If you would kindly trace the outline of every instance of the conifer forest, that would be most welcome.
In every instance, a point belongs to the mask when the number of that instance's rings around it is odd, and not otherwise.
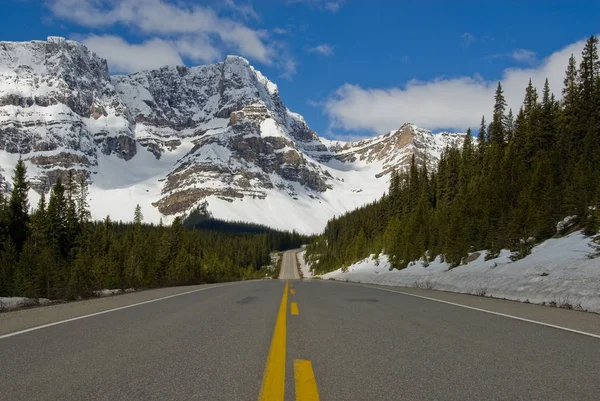
[[[437,172],[429,171],[413,159],[409,169],[393,173],[388,193],[380,200],[329,221],[323,234],[308,248],[307,255],[316,271],[321,273],[343,268],[372,254],[387,253],[394,268],[402,269],[412,261],[424,258],[426,262],[439,255],[452,266],[460,265],[469,252],[485,249],[492,251],[488,257],[493,257],[502,249],[512,249],[516,258],[526,257],[534,245],[556,234],[557,223],[569,215],[586,234],[597,233],[600,223],[600,61],[598,55],[598,39],[592,35],[586,42],[579,66],[572,55],[566,68],[561,101],[551,93],[547,79],[541,95],[531,83],[525,88],[522,106],[515,112],[508,110],[501,85],[497,86],[492,117],[489,123],[482,119],[476,135],[468,135],[461,149],[448,148],[443,154]]]

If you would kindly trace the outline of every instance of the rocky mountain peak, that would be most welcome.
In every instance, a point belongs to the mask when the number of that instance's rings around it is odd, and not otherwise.
[[[400,128],[375,137],[356,142],[350,142],[345,144],[339,149],[337,158],[342,161],[352,163],[361,162],[367,164],[381,163],[381,169],[377,174],[377,178],[388,174],[394,169],[400,170],[408,168],[413,154],[419,164],[427,163],[429,169],[434,169],[437,165],[442,152],[447,146],[451,147],[461,145],[465,134],[457,133],[433,134],[430,130],[423,129],[410,122],[405,122]]]
[[[136,154],[136,146],[127,108],[110,81],[106,61],[93,53],[80,43],[58,37],[49,37],[47,41],[15,42],[0,42],[0,149],[12,154],[20,153],[35,166],[34,187],[40,190],[52,184],[57,177],[64,175],[65,168],[73,169],[82,174],[89,175],[89,169],[96,164],[98,152],[128,160]]]
[[[345,143],[322,140],[306,123],[303,117],[287,109],[276,86],[242,57],[228,56],[220,63],[193,67],[173,66],[110,77],[107,63],[78,42],[50,36],[47,41],[0,42],[0,170],[9,175],[20,153],[26,162],[36,191],[43,192],[70,169],[88,177],[91,183],[92,214],[97,218],[129,219],[136,204],[140,204],[148,221],[168,220],[207,200],[211,211],[216,217],[257,222],[281,228],[295,228],[304,232],[318,232],[330,217],[376,199],[387,189],[387,175],[393,168],[404,168],[412,154],[434,166],[443,148],[461,142],[460,135],[437,136],[408,122],[394,131],[358,142]]]

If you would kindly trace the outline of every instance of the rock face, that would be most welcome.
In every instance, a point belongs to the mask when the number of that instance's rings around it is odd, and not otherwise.
[[[444,149],[448,147],[461,147],[466,134],[444,132],[436,134],[410,123],[406,123],[397,130],[356,143],[348,143],[338,148],[336,158],[345,162],[354,163],[358,161],[369,164],[378,161],[383,162],[383,169],[376,175],[380,177],[388,174],[394,169],[404,169],[409,167],[413,154],[418,165],[426,164],[430,172],[436,168]]]
[[[45,172],[36,178],[42,181],[45,177],[61,175],[56,172],[65,168],[86,169],[96,164],[96,156],[99,151],[107,155],[113,154],[127,161],[136,155],[135,137],[129,119],[127,108],[111,82],[106,61],[93,54],[80,43],[50,36],[47,41],[36,41],[24,43],[0,42],[0,149],[10,153],[20,153],[33,164],[38,166]],[[57,163],[36,164],[38,160],[49,160],[33,156],[53,156]]]
[[[92,212],[95,217],[111,216],[126,219],[137,202],[141,205],[145,216],[152,221],[186,212],[207,198],[212,212],[219,217],[261,222],[283,228],[295,228],[307,232],[319,231],[329,217],[380,197],[387,187],[387,174],[393,169],[407,166],[413,153],[419,162],[435,167],[443,147],[460,145],[465,136],[445,133],[434,135],[411,124],[405,124],[398,130],[356,143],[333,142],[318,137],[301,116],[290,111],[283,104],[277,87],[241,57],[229,56],[218,64],[194,67],[169,67],[122,76],[110,76],[106,62],[77,42],[52,37],[47,40],[22,43],[0,42],[0,170],[5,178],[20,154],[27,162],[35,191],[44,191],[69,170],[88,176],[92,184]]]

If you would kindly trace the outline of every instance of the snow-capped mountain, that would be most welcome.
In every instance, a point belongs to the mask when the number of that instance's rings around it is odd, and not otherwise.
[[[92,213],[95,218],[132,219],[135,204],[141,204],[146,221],[168,220],[174,216],[188,211],[206,199],[214,217],[255,222],[309,233],[321,231],[328,219],[378,198],[387,190],[389,173],[395,168],[406,168],[413,154],[434,169],[444,147],[461,145],[465,134],[434,134],[408,123],[396,131],[358,142],[328,141],[312,131],[301,116],[288,110],[282,102],[277,87],[241,57],[229,56],[218,64],[194,67],[169,67],[122,76],[109,76],[107,63],[78,42],[51,37],[46,41],[0,43],[0,174],[8,178],[20,154],[27,163],[34,190],[45,191],[70,169],[89,177]]]

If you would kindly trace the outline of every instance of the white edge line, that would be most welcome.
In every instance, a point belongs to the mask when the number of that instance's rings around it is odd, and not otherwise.
[[[97,312],[90,314],[67,319],[29,328],[14,332],[2,335],[0,335],[0,340],[3,339],[38,330],[62,324],[83,319],[108,313],[138,306],[176,297],[211,289],[236,284],[234,283],[226,283],[228,284],[223,284],[211,286],[176,294],[127,305],[102,311]]]
[[[595,338],[600,339],[600,335],[551,324],[534,320],[524,318],[516,316],[474,307],[452,302],[429,297],[399,291],[375,286],[352,283],[344,283],[367,288],[371,288],[418,298],[441,303],[490,314],[539,325],[574,333]],[[336,282],[343,283],[338,281]]]

